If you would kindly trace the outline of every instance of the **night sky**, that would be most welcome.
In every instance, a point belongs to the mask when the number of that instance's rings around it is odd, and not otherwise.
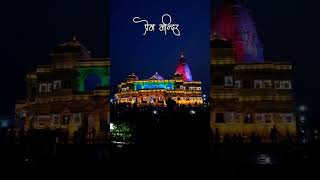
[[[177,66],[179,57],[182,51],[188,62],[193,76],[193,80],[199,80],[203,82],[204,93],[209,93],[209,61],[210,57],[209,53],[210,23],[210,0],[194,1],[184,1],[160,0],[156,1],[144,0],[111,0],[110,33],[110,56],[112,60],[111,77],[113,92],[116,92],[116,85],[124,81],[128,74],[135,73],[141,79],[148,79],[157,72],[166,79],[172,79]],[[158,24],[162,23],[162,14],[170,14],[174,24],[180,24],[179,29],[181,33],[179,37],[174,35],[169,31],[166,37],[164,33],[158,30]],[[155,32],[150,32],[143,37],[144,29],[143,23],[137,24],[133,23],[132,19],[137,16],[157,25]]]
[[[16,101],[25,97],[26,93],[26,89],[24,80],[26,72],[34,71],[37,65],[42,64],[49,64],[49,54],[57,44],[72,40],[73,35],[77,37],[79,41],[89,49],[94,57],[108,57],[108,46],[109,4],[107,0],[68,0],[34,1],[14,0],[2,2],[0,7],[1,29],[0,27],[1,41],[0,45],[1,47],[1,62],[2,71],[0,71],[1,91],[0,114],[6,115],[11,113],[14,109],[14,105]]]
[[[25,96],[25,89],[24,76],[26,72],[34,70],[37,64],[45,64],[49,62],[48,55],[56,44],[69,40],[74,34],[97,57],[112,57],[112,84],[123,80],[128,73],[135,72],[142,78],[147,78],[157,71],[168,79],[175,71],[178,54],[183,51],[190,65],[195,80],[201,80],[208,85],[208,67],[203,66],[208,63],[208,54],[202,54],[208,52],[208,42],[204,41],[209,29],[205,29],[209,13],[208,8],[209,0],[196,1],[192,2],[166,0],[145,2],[128,0],[112,0],[111,5],[107,1],[95,0],[80,0],[30,1],[3,1],[0,7],[1,26],[0,30],[1,38],[1,69],[0,73],[1,89],[0,114],[9,114],[14,108],[14,103]],[[281,0],[257,1],[248,0],[247,2],[257,24],[257,29],[261,40],[264,45],[266,60],[283,60],[292,62],[295,66],[295,80],[296,98],[298,104],[305,103],[313,110],[315,118],[319,116],[316,110],[317,105],[320,100],[320,83],[317,83],[317,74],[320,65],[318,51],[320,36],[320,24],[318,10],[320,2],[316,1]],[[131,21],[134,16],[140,16],[156,24],[161,23],[161,16],[165,13],[171,14],[175,23],[179,23],[182,37],[175,37],[170,33],[166,38],[160,31],[152,32],[146,37],[142,37],[143,30],[141,24],[133,24]],[[110,18],[110,34],[108,30],[108,18]]]

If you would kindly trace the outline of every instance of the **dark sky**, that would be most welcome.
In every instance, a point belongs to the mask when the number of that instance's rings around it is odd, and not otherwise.
[[[110,33],[110,56],[112,60],[111,77],[113,87],[113,92],[116,92],[116,85],[124,81],[128,74],[135,73],[141,79],[148,79],[157,72],[166,79],[172,79],[174,73],[177,66],[180,53],[183,52],[190,66],[193,77],[193,80],[199,80],[203,82],[204,93],[209,93],[209,56],[210,18],[210,0],[194,1],[184,1],[160,0],[156,1],[144,0],[111,0]],[[179,37],[174,35],[170,32],[166,35],[158,30],[158,26],[162,21],[162,15],[170,14],[174,23],[179,24],[179,29],[181,33]],[[150,32],[143,37],[144,29],[143,23],[137,24],[133,23],[132,19],[137,16],[157,25],[155,32]]]
[[[16,100],[22,98],[25,94],[24,76],[26,72],[34,70],[37,64],[48,64],[48,54],[56,44],[70,39],[74,35],[98,57],[108,57],[108,43],[113,42],[110,47],[110,55],[114,58],[112,64],[112,78],[114,82],[122,81],[129,72],[135,72],[145,79],[157,71],[166,77],[170,77],[175,69],[178,54],[182,50],[190,64],[194,79],[205,80],[207,76],[207,70],[204,66],[208,57],[204,52],[208,52],[207,45],[203,38],[207,36],[206,22],[208,17],[208,0],[197,1],[163,0],[157,2],[153,1],[146,2],[129,0],[112,0],[112,11],[110,11],[108,1],[94,0],[74,0],[36,1],[15,0],[2,2],[0,7],[1,35],[0,49],[1,53],[1,66],[0,77],[1,85],[0,114],[8,114],[13,108]],[[251,10],[257,25],[258,32],[265,49],[266,60],[287,60],[295,64],[295,83],[297,103],[305,103],[316,112],[317,104],[320,100],[320,85],[317,80],[320,65],[319,61],[320,23],[318,14],[320,2],[316,1],[278,0],[259,1],[247,0],[247,3]],[[170,13],[173,17],[175,22],[181,24],[182,37],[178,38],[171,35],[165,36],[158,31],[152,33],[146,38],[141,35],[142,31],[141,25],[131,23],[131,17],[140,16],[158,24],[163,13]],[[111,25],[110,33],[111,37],[108,42],[108,21],[110,13]]]

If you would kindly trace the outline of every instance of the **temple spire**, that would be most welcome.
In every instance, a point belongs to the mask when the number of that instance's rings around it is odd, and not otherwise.
[[[248,9],[247,9],[243,0],[223,0],[214,18],[211,36],[211,40],[213,40],[213,37],[217,37],[231,41],[234,50],[234,54],[236,61],[241,62],[247,62],[264,61],[263,49],[258,37],[255,24],[253,21]]]
[[[184,55],[182,50],[180,53],[180,58],[184,58]]]

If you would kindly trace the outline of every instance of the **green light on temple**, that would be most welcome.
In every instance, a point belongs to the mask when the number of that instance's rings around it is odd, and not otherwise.
[[[158,90],[156,89],[160,90],[162,89],[165,90],[174,90],[174,87],[175,83],[173,82],[137,82],[135,83],[134,84],[134,91],[145,90]]]
[[[90,83],[92,87],[92,83],[97,83],[93,85],[98,85],[102,88],[107,90],[110,84],[110,77],[109,73],[110,71],[109,67],[81,67],[79,68],[78,69],[79,76],[78,78],[79,82],[78,91],[82,92],[86,91],[90,85]],[[93,78],[94,82],[93,82],[89,82],[92,81]]]

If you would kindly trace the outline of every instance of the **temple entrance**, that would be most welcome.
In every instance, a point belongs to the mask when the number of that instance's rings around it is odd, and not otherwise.
[[[90,114],[86,113],[84,114],[84,118],[82,122],[82,127],[85,132],[89,131],[88,130],[88,115]]]
[[[91,128],[94,128],[94,115],[90,113],[86,113],[84,116],[84,118],[82,122],[82,128],[83,128],[85,132],[89,132],[93,129]]]

